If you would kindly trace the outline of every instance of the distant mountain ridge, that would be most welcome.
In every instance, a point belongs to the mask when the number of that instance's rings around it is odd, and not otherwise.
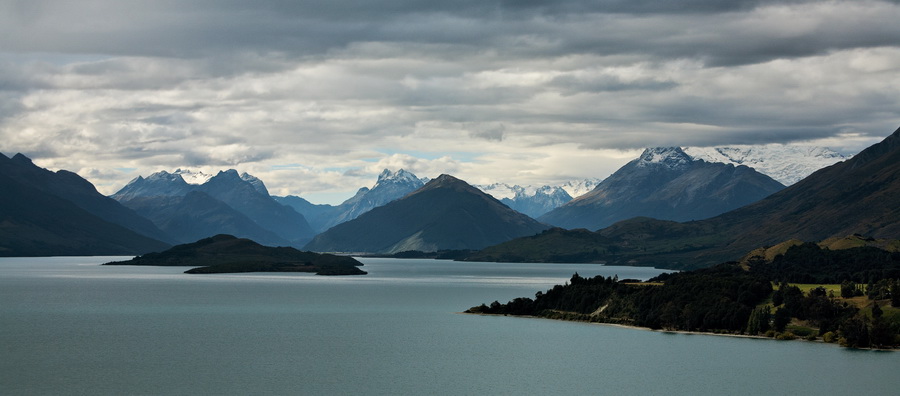
[[[475,187],[499,200],[511,208],[534,218],[538,217],[570,201],[574,198],[592,190],[600,181],[599,179],[585,179],[576,181],[571,181],[558,185],[546,185],[538,187],[530,186],[510,185],[503,183],[496,183],[488,185],[476,185]]]
[[[145,178],[138,176],[111,197],[136,210],[172,235],[177,235],[182,243],[213,235],[226,233],[254,239],[261,243],[280,246],[291,245],[301,246],[310,240],[314,234],[305,218],[293,209],[278,203],[270,196],[263,182],[259,179],[246,173],[240,174],[235,170],[226,170],[206,179],[204,175],[179,170],[174,173],[163,171],[157,172]],[[193,180],[207,180],[202,184],[188,184],[182,175],[191,173]]]
[[[305,248],[316,251],[387,253],[415,250],[426,252],[449,249],[477,249],[520,236],[531,235],[544,230],[547,226],[507,207],[494,198],[458,179],[448,175],[442,175],[404,197],[373,209],[355,219],[338,225],[315,237]]]
[[[328,229],[338,224],[354,219],[376,207],[382,206],[390,202],[403,197],[421,187],[426,183],[428,179],[420,178],[408,171],[401,169],[394,171],[384,169],[371,189],[367,187],[360,188],[355,195],[339,205],[315,205],[304,199],[296,196],[274,197],[278,202],[292,207],[306,217],[315,231],[320,232]]]
[[[625,165],[599,184],[594,190],[563,205],[538,218],[542,222],[565,228],[584,228],[596,230],[626,219],[643,216],[664,220],[686,221],[708,218],[756,201],[784,188],[782,184],[748,167],[694,160],[679,147],[646,148],[641,156]]]
[[[747,252],[762,246],[769,246],[793,239],[811,241],[856,234],[874,238],[896,239],[900,233],[900,128],[888,137],[851,158],[819,170],[802,180],[759,201],[708,219],[683,223],[645,218],[635,218],[619,222],[597,231],[552,229],[538,236],[522,238],[493,246],[469,257],[474,260],[501,261],[558,261],[565,254],[565,261],[598,261],[679,268],[701,267],[738,259]]]

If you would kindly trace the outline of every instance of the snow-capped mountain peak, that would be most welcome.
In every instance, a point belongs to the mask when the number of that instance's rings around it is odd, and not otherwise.
[[[578,197],[594,189],[601,181],[601,179],[591,179],[573,180],[557,185],[531,186],[510,185],[505,183],[495,183],[487,185],[476,185],[477,188],[499,200],[508,199],[514,199],[524,197],[532,197],[539,194],[546,195],[553,195],[559,188],[571,197]]]
[[[504,183],[494,183],[489,185],[476,185],[475,187],[499,200],[505,199],[512,199],[518,195],[522,194],[524,192],[524,188],[517,185],[511,186]]]
[[[571,197],[576,198],[589,192],[593,190],[602,180],[594,178],[592,179],[585,179],[581,180],[569,181],[560,185],[559,187],[566,191]]]
[[[189,184],[196,185],[200,185],[206,183],[213,175],[205,173],[201,171],[193,171],[186,169],[179,169],[174,170],[173,174],[180,175],[185,182]]]
[[[240,174],[240,178],[245,181],[251,184],[260,193],[268,196],[269,193],[263,181],[256,177],[245,172]]]
[[[531,186],[510,185],[503,183],[496,183],[488,185],[476,185],[477,188],[499,200],[511,208],[535,218],[572,200],[572,196],[564,186],[581,190],[585,189],[585,186],[590,184],[592,189],[595,184],[588,180],[581,181],[570,181],[561,186],[554,186],[546,185],[537,187]]]
[[[688,165],[693,159],[689,156],[679,147],[658,147],[654,148],[646,148],[636,162],[637,167],[663,166],[674,169]]]
[[[165,171],[158,171],[146,177],[139,176],[132,180],[115,194],[111,197],[119,201],[132,199],[137,197],[158,196],[179,196],[184,194],[191,188],[183,179],[181,175],[177,174],[169,173]]]
[[[392,171],[388,169],[384,169],[378,177],[377,181],[373,189],[374,189],[380,185],[389,184],[395,184],[414,185],[419,186],[424,185],[427,179],[419,178],[414,174],[403,169],[400,169],[396,171]]]
[[[146,178],[143,178],[139,175],[137,179],[142,179],[147,181],[158,182],[174,182],[185,181],[181,175],[167,172],[168,171],[159,171],[150,175]]]

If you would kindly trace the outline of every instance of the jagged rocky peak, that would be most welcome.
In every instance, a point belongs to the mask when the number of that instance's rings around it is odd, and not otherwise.
[[[164,171],[158,171],[146,177],[139,176],[133,179],[111,197],[119,201],[125,201],[140,197],[167,196],[178,196],[186,194],[191,188],[179,174],[175,174]]]
[[[157,182],[155,181],[181,182],[185,182],[184,178],[179,174],[170,173],[164,170],[153,173],[143,180],[152,181]],[[134,180],[142,179],[140,175]]]
[[[558,186],[552,186],[547,185],[536,188],[532,194],[527,194],[529,193],[523,191],[523,195],[527,196],[544,195],[550,196],[559,195],[570,195],[562,187]]]
[[[380,175],[379,175],[375,186],[386,184],[384,183],[399,184],[424,185],[425,181],[419,178],[414,174],[401,168],[395,172],[385,168]]]
[[[646,148],[637,160],[636,165],[640,167],[657,166],[664,166],[670,168],[678,168],[687,166],[692,162],[692,158],[688,155],[679,147],[656,147],[654,148]]]
[[[217,173],[214,177],[215,178],[232,179],[240,179],[240,174],[234,169],[228,169],[226,170],[222,170]]]
[[[584,194],[592,190],[600,183],[601,179],[584,179],[580,180],[573,180],[557,185],[548,185],[538,186],[528,185],[524,186],[516,185],[511,185],[504,183],[495,183],[487,185],[477,185],[475,186],[484,192],[500,200],[509,199],[514,201],[526,198],[531,198],[543,195],[561,195],[559,190],[564,191],[569,197],[576,197]]]
[[[240,178],[245,181],[251,184],[256,190],[262,194],[266,195],[270,195],[265,185],[262,180],[245,172],[240,174]]]

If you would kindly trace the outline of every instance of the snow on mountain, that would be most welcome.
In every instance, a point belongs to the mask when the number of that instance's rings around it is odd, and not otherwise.
[[[414,174],[403,169],[400,169],[396,171],[391,171],[388,169],[384,169],[377,179],[376,183],[371,190],[377,189],[381,186],[392,184],[395,185],[399,185],[422,186],[430,180],[427,178],[419,178]]]
[[[769,176],[785,185],[791,185],[820,169],[850,158],[825,147],[771,144],[758,146],[740,145],[725,147],[685,147],[683,151],[695,160],[703,160],[709,162],[718,162],[737,165],[745,165]]]
[[[533,218],[536,218],[554,209],[567,203],[573,199],[565,190],[558,186],[543,186],[535,189],[529,188],[522,188],[512,199],[508,198],[504,198],[500,201],[511,208],[527,215]]]
[[[511,208],[535,218],[540,216],[570,201],[577,195],[581,195],[591,190],[600,182],[596,179],[586,179],[582,180],[571,181],[555,186],[546,185],[542,186],[531,186],[509,185],[505,183],[496,183],[488,185],[479,185],[475,187],[499,200]]]
[[[313,231],[304,217],[296,211],[278,203],[270,196],[263,182],[259,179],[246,173],[240,174],[234,169],[220,171],[214,176],[188,170],[179,169],[172,173],[161,171],[144,178],[139,176],[111,197],[124,205],[142,212],[161,228],[168,229],[186,228],[172,234],[184,236],[189,235],[196,236],[205,232],[228,233],[244,237],[252,236],[261,238],[260,242],[277,245],[295,244],[299,246],[306,243],[313,235]],[[193,182],[202,182],[202,184],[190,184],[185,181],[185,176]],[[198,216],[198,213],[209,213],[209,217]],[[205,208],[200,202],[210,203]],[[241,214],[235,218],[235,213]]]
[[[425,185],[424,179],[419,178],[414,174],[403,169],[392,171],[385,169],[379,176],[374,186],[370,189],[364,187],[359,190],[356,195],[338,206],[341,212],[330,226],[351,220],[372,209],[383,205],[400,198]]]
[[[262,194],[266,195],[270,195],[262,180],[245,172],[240,174],[240,178],[245,181],[251,184],[256,190]]]
[[[202,171],[193,171],[179,168],[174,171],[173,174],[180,175],[185,182],[189,184],[196,185],[201,185],[205,183],[215,175],[203,173]]]
[[[475,185],[475,187],[499,200],[505,199],[512,199],[519,193],[524,191],[524,188],[518,185],[511,186],[504,183],[496,183],[488,185]]]
[[[476,185],[476,187],[499,200],[505,199],[513,199],[517,196],[529,197],[534,196],[540,192],[546,196],[548,189],[562,189],[570,196],[574,198],[584,194],[594,189],[602,180],[600,179],[591,178],[591,179],[574,180],[565,182],[561,184],[552,186],[549,185],[539,186],[526,185],[528,186],[512,185],[504,183],[497,183],[486,185]]]
[[[569,181],[558,185],[530,186],[511,185],[504,183],[495,183],[487,185],[476,185],[475,187],[499,200],[511,208],[530,216],[536,218],[552,210],[569,202],[575,197],[582,195],[592,190],[600,183],[601,179],[585,179]]]
[[[193,188],[186,183],[180,174],[170,173],[163,171],[151,174],[146,178],[139,176],[131,181],[111,197],[118,201],[125,201],[140,197],[167,196],[181,196],[186,194]]]
[[[693,158],[688,155],[679,147],[658,147],[654,148],[646,148],[637,161],[635,165],[639,167],[664,166],[673,169],[683,168],[692,162]]]
[[[576,198],[589,192],[593,190],[603,179],[599,179],[594,178],[590,179],[585,179],[581,180],[569,181],[558,186],[566,191],[571,197]]]
[[[761,199],[785,187],[768,176],[746,166],[694,160],[678,147],[660,148],[648,148],[636,159],[629,162],[600,183],[594,190],[540,217],[540,221],[569,229],[580,228],[595,230],[606,227],[618,221],[641,216],[664,220],[683,221],[697,220],[714,216]]]

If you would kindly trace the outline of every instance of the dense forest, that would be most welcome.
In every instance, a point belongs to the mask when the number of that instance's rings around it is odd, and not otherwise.
[[[664,274],[645,282],[601,276],[585,278],[576,273],[565,285],[558,285],[545,292],[538,292],[534,298],[518,298],[503,304],[496,302],[471,308],[468,313],[538,316],[548,318],[622,324],[658,329],[770,336],[781,339],[805,338],[811,340],[819,339],[851,347],[873,347],[886,348],[900,346],[900,254],[867,247],[833,251],[814,244],[801,244],[768,262],[758,261],[749,264],[732,262],[700,270]]]

